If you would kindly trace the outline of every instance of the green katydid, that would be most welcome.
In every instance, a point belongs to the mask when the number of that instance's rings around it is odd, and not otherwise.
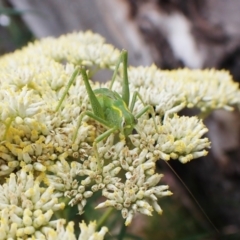
[[[110,86],[110,88],[101,88],[94,90],[90,86],[88,77],[86,71],[83,67],[77,68],[74,72],[61,99],[57,108],[58,109],[63,101],[69,89],[76,77],[80,72],[86,88],[88,94],[92,109],[92,111],[85,111],[81,113],[78,122],[77,129],[78,130],[82,122],[84,116],[88,116],[101,124],[107,128],[108,130],[100,135],[94,140],[93,145],[98,162],[100,168],[100,162],[97,149],[97,143],[103,140],[115,132],[120,132],[120,138],[126,138],[133,130],[137,123],[137,119],[147,112],[150,111],[153,117],[154,124],[157,131],[157,128],[154,116],[154,111],[152,106],[148,105],[146,106],[142,98],[138,92],[134,92],[130,105],[129,103],[130,95],[127,68],[127,61],[128,55],[126,50],[123,50],[120,55],[114,71]],[[121,95],[114,91],[112,91],[112,87],[117,75],[121,61],[123,64],[123,80],[122,95]],[[143,107],[141,111],[135,115],[133,115],[133,110],[137,97],[138,97],[143,104]],[[75,141],[77,136],[77,130],[73,138],[73,141]]]
[[[73,141],[75,141],[77,137],[78,131],[81,125],[83,119],[86,115],[91,118],[98,122],[107,128],[108,130],[97,137],[93,142],[93,146],[96,156],[98,163],[98,167],[100,171],[101,167],[100,161],[98,153],[97,144],[109,136],[113,133],[118,132],[120,133],[120,138],[127,138],[129,134],[131,134],[137,123],[137,119],[149,111],[151,112],[154,124],[157,132],[158,132],[157,126],[155,120],[153,107],[150,105],[145,105],[143,100],[141,96],[138,92],[134,92],[132,98],[130,105],[129,103],[130,95],[128,78],[127,67],[127,51],[123,50],[121,53],[115,68],[112,79],[110,84],[110,88],[101,88],[93,90],[90,85],[88,77],[86,71],[83,67],[77,68],[73,73],[69,82],[57,107],[58,111],[63,101],[66,96],[69,89],[73,83],[79,73],[81,73],[89,98],[92,107],[92,111],[85,111],[81,113],[79,119],[76,132],[73,137]],[[116,92],[112,90],[112,87],[116,78],[121,62],[123,63],[123,80],[122,95],[120,95]],[[180,180],[185,188],[190,194],[199,207],[202,212],[210,223],[213,225],[214,229],[218,232],[218,231],[189,189],[170,165],[166,161],[166,163]],[[135,115],[133,113],[134,106],[137,98],[138,97],[143,104],[143,107],[141,111]]]

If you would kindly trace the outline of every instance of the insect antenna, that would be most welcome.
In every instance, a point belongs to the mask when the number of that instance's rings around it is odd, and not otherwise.
[[[194,196],[193,194],[181,178],[173,168],[167,161],[164,161],[174,174],[181,183],[186,190],[190,195],[193,200],[196,204],[200,210],[201,212],[207,220],[209,223],[213,228],[217,234],[220,234],[220,231],[218,229],[211,220],[208,216],[204,210],[201,205]]]

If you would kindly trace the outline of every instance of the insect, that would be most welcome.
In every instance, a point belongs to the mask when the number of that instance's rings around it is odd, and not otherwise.
[[[75,70],[59,103],[58,110],[70,87],[78,74],[80,73],[84,82],[90,102],[93,111],[85,111],[81,113],[78,122],[77,128],[78,130],[82,122],[84,116],[88,116],[101,124],[107,128],[108,130],[103,133],[96,138],[93,143],[93,147],[98,161],[98,165],[100,168],[100,161],[97,149],[97,143],[103,140],[109,136],[113,133],[118,132],[120,133],[120,139],[125,138],[132,132],[137,123],[137,119],[147,112],[152,113],[154,124],[157,131],[157,126],[155,120],[153,107],[149,105],[145,105],[142,98],[138,92],[134,92],[132,98],[131,102],[129,104],[130,94],[127,69],[128,54],[126,50],[122,50],[116,65],[109,88],[101,88],[94,90],[91,88],[87,74],[87,73],[84,67],[79,67]],[[123,82],[122,93],[121,95],[111,89],[116,78],[121,62],[123,63]],[[137,96],[143,104],[143,107],[141,111],[134,115],[133,112],[134,106],[136,102]],[[72,140],[75,141],[77,136],[77,130]]]
[[[144,113],[150,112],[157,132],[158,130],[155,119],[153,106],[144,104],[144,102],[141,96],[138,92],[134,92],[130,103],[130,94],[127,69],[127,57],[128,59],[127,51],[123,50],[120,55],[113,74],[109,88],[101,88],[93,90],[91,87],[87,73],[84,67],[77,67],[73,73],[56,109],[59,109],[69,89],[78,75],[80,73],[84,82],[90,102],[93,111],[84,111],[80,114],[76,132],[73,137],[73,141],[75,141],[84,116],[88,116],[107,128],[107,130],[96,138],[93,143],[93,148],[97,159],[99,171],[102,168],[98,152],[97,145],[99,142],[105,139],[113,133],[119,132],[120,138],[127,138],[129,134],[131,134],[137,123],[137,121]],[[119,67],[122,62],[123,64],[123,82],[122,93],[121,95],[114,91],[112,89],[114,82],[118,73]],[[166,161],[166,163],[182,183],[184,187],[191,195],[207,219],[212,224],[218,233],[218,231],[189,189],[170,165]],[[133,111],[138,96],[143,105],[141,111],[134,115]]]

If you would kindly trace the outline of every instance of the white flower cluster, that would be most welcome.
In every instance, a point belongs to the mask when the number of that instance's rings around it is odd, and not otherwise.
[[[158,159],[170,160],[170,158],[177,159],[184,163],[198,157],[204,156],[208,153],[204,149],[208,148],[210,144],[207,138],[201,138],[208,131],[201,121],[195,117],[180,117],[175,115],[173,118],[168,118],[165,124],[161,125],[158,116],[156,119],[159,132],[157,134],[153,120],[149,119],[145,116],[140,118],[136,127],[137,133],[129,136],[131,144],[124,140],[115,142],[115,134],[110,135],[105,141],[101,141],[98,145],[98,155],[102,159],[103,169],[99,173],[97,160],[93,150],[88,152],[88,157],[81,162],[72,162],[70,166],[67,162],[63,160],[48,168],[51,174],[46,177],[50,184],[60,191],[64,192],[64,195],[71,198],[70,204],[78,204],[79,213],[82,213],[88,198],[92,196],[95,192],[101,190],[103,195],[107,200],[99,204],[96,208],[107,207],[113,207],[121,211],[123,218],[126,218],[126,225],[130,224],[135,213],[139,212],[150,216],[154,210],[161,214],[162,211],[158,203],[158,198],[172,194],[165,185],[157,185],[161,178],[161,175],[155,173],[155,164]],[[76,182],[76,176],[80,176],[85,178],[80,182]],[[82,127],[79,131],[80,135],[84,134],[85,129],[81,134]],[[86,151],[90,147],[86,145]]]
[[[0,58],[0,140],[0,176],[8,177],[6,181],[2,181],[0,203],[0,239],[10,239],[16,236],[20,239],[31,238],[43,239],[50,234],[48,239],[59,239],[62,231],[70,239],[74,239],[71,223],[64,231],[64,222],[51,220],[54,211],[61,209],[65,206],[58,202],[58,197],[69,197],[69,205],[77,205],[79,213],[83,213],[87,201],[95,192],[100,191],[105,198],[96,208],[113,207],[121,211],[126,225],[130,224],[135,213],[139,212],[150,216],[153,211],[162,212],[157,199],[171,194],[166,185],[158,185],[162,175],[156,173],[155,164],[157,160],[178,159],[184,163],[207,154],[206,150],[210,145],[208,139],[203,137],[207,130],[203,123],[195,117],[180,117],[175,114],[185,107],[198,107],[202,110],[224,107],[229,108],[238,103],[239,91],[225,72],[209,71],[201,73],[188,70],[179,70],[171,72],[162,71],[153,66],[146,68],[129,68],[130,96],[136,91],[142,96],[144,103],[138,98],[133,110],[133,115],[139,113],[146,104],[152,106],[156,114],[154,118],[147,113],[139,118],[132,134],[125,138],[119,138],[119,133],[114,133],[97,144],[97,151],[100,159],[100,163],[93,145],[96,138],[108,130],[97,121],[86,115],[78,128],[80,113],[93,110],[81,75],[77,76],[70,89],[66,92],[67,84],[73,73],[76,65],[85,65],[91,73],[103,67],[113,69],[121,52],[105,42],[101,36],[89,32],[64,35],[60,39],[48,38],[31,44],[23,49]],[[87,228],[83,223],[80,227],[84,237],[78,239],[102,239],[106,232],[105,228],[96,234],[92,224]],[[122,80],[120,76],[112,88],[121,94]],[[89,82],[93,89],[108,87],[110,83],[101,84]],[[207,83],[211,75],[214,79],[212,84]],[[65,93],[64,101],[60,101]],[[223,89],[228,89],[226,95]]]
[[[102,227],[100,231],[96,233],[96,222],[90,222],[88,226],[87,226],[85,222],[83,222],[79,224],[81,231],[81,232],[78,238],[77,239],[74,233],[74,224],[73,222],[69,222],[66,228],[64,228],[65,221],[63,220],[58,220],[56,226],[56,230],[52,230],[47,236],[47,240],[81,240],[103,240],[105,235],[108,231],[107,227]],[[41,240],[41,238],[38,239]]]
[[[7,182],[0,186],[0,240],[9,239],[31,239],[48,240],[90,240],[88,239],[97,240],[102,240],[108,230],[106,227],[102,227],[100,231],[96,233],[96,223],[92,222],[87,226],[84,222],[79,224],[81,232],[78,238],[75,236],[72,222],[68,223],[66,229],[64,228],[65,220],[63,219],[54,220],[52,219],[55,212],[64,209],[65,205],[64,203],[59,203],[58,199],[61,194],[55,193],[53,186],[50,186],[46,188],[40,186],[39,178],[34,178],[33,173],[27,173],[28,168],[24,167],[16,174],[11,173]]]
[[[32,236],[36,239],[47,239],[46,237],[56,223],[52,218],[54,212],[61,210],[65,207],[64,203],[59,203],[58,200],[59,194],[54,193],[54,189],[50,186],[47,188],[40,187],[39,181],[35,179],[32,173],[28,174],[24,168],[16,174],[11,173],[7,182],[0,186],[0,239],[25,239],[30,236]]]
[[[114,68],[119,55],[120,51],[109,44],[106,44],[104,38],[97,34],[93,34],[90,30],[86,32],[81,32],[73,33],[61,36],[57,39],[50,37],[36,42],[32,45],[27,48],[26,51],[34,51],[36,55],[43,55],[51,58],[58,62],[65,62],[72,63],[75,65],[80,65],[93,66],[96,68]]]
[[[171,113],[177,113],[185,107],[191,108],[195,107],[200,109],[203,112],[223,108],[227,110],[232,110],[234,106],[239,106],[240,100],[239,84],[234,82],[229,72],[222,70],[221,71],[213,69],[207,70],[200,70],[180,69],[169,71],[159,70],[154,64],[150,67],[139,67],[135,68],[133,67],[129,68],[129,73],[130,89],[133,91],[139,91],[144,98],[147,104],[150,104],[156,106],[156,111],[161,115],[167,115]]]

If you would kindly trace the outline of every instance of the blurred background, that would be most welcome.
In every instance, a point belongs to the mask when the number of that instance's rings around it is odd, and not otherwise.
[[[55,36],[74,31],[83,31],[89,29],[104,36],[108,42],[121,49],[125,47],[129,52],[129,61],[132,66],[154,64],[163,69],[173,69],[185,67],[194,68],[213,68],[229,70],[235,81],[240,81],[240,0],[117,0],[113,1],[103,0],[0,0],[0,55],[13,51],[36,39],[48,36]],[[206,213],[220,233],[219,235],[203,214],[177,178],[165,164],[159,161],[158,167],[160,172],[164,172],[165,176],[164,180],[175,194],[171,197],[161,200],[160,204],[164,211],[162,216],[155,215],[151,218],[138,216],[128,230],[133,235],[127,239],[201,240],[224,239],[240,239],[240,143],[239,139],[240,129],[239,112],[228,112],[220,110],[211,114],[205,121],[209,129],[208,136],[212,142],[212,148],[207,157],[195,160],[185,165],[173,160],[171,165],[189,188]],[[193,115],[193,111],[187,110],[181,113],[187,115]]]

